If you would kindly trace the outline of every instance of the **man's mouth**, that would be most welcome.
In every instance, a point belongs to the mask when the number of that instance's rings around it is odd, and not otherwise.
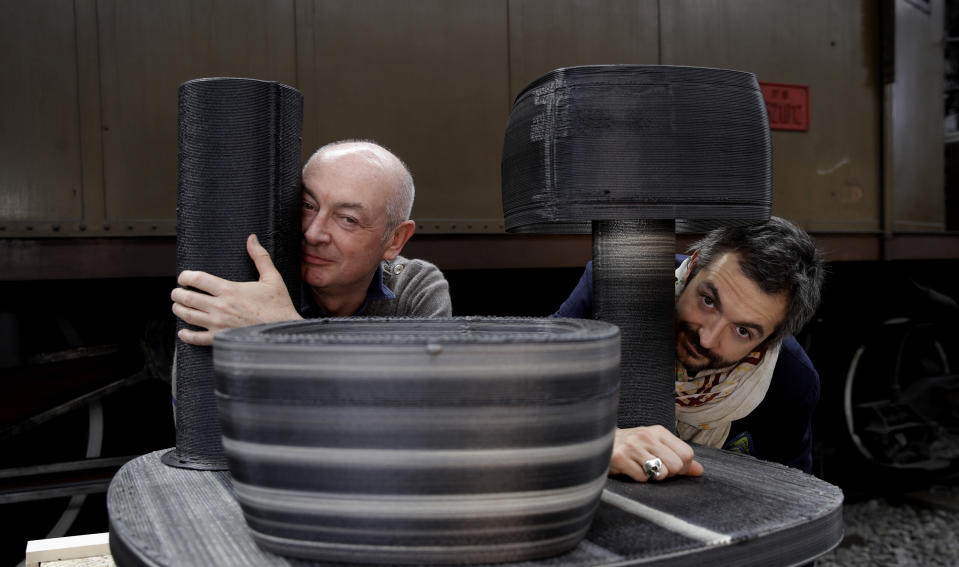
[[[690,339],[688,331],[683,331],[681,334],[681,344],[688,353],[694,357],[699,358],[708,358],[706,354],[702,352],[701,348]]]
[[[303,252],[303,262],[313,265],[328,265],[333,263],[333,261],[327,258]]]

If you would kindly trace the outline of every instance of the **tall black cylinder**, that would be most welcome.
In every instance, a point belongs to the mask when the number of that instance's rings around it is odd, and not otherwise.
[[[297,89],[275,82],[238,78],[205,78],[186,82],[179,88],[178,141],[177,274],[185,270],[201,270],[232,281],[254,281],[259,276],[245,246],[248,235],[255,232],[261,244],[269,251],[293,298],[299,295],[300,235],[299,219],[302,110],[302,95]],[[215,382],[211,347],[192,346],[176,339],[174,391],[176,426],[176,448],[165,455],[163,461],[172,466],[204,470],[227,469],[213,394]],[[182,320],[177,323],[178,330],[187,326]]]
[[[593,221],[593,317],[617,325],[621,331],[621,389],[617,422],[620,428],[658,424],[675,431],[675,414],[673,396],[675,376],[674,301],[674,220],[638,220],[634,221]]]

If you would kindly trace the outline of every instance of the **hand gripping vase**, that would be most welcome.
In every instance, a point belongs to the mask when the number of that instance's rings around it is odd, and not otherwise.
[[[285,555],[330,561],[405,563],[482,563],[525,560],[563,553],[575,547],[588,530],[605,482],[615,429],[619,381],[619,330],[612,324],[591,320],[471,318],[420,319],[344,318],[261,325],[222,332],[215,337],[216,392],[224,446],[237,497],[254,540],[264,549]]]

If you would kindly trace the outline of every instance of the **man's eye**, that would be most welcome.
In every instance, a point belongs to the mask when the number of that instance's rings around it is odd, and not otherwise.
[[[702,298],[704,305],[710,307],[714,305],[714,301],[711,297],[704,295],[703,294]]]
[[[314,205],[306,201],[303,201],[302,206],[303,210],[309,210],[311,211],[315,209]]]
[[[737,327],[736,331],[739,336],[746,339],[751,338],[751,334],[749,330],[745,327],[739,326],[741,327]]]
[[[357,224],[358,220],[356,218],[348,216],[343,216],[345,217],[342,217],[344,222],[348,224]]]

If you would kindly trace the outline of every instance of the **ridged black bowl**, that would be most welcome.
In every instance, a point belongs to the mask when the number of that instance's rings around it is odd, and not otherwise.
[[[263,325],[221,332],[215,339],[216,392],[225,450],[236,493],[255,541],[264,549],[286,555],[333,561],[407,563],[467,563],[517,561],[562,553],[576,546],[589,527],[605,482],[615,428],[619,378],[619,332],[616,326],[593,320],[470,318],[422,319],[346,318]]]

